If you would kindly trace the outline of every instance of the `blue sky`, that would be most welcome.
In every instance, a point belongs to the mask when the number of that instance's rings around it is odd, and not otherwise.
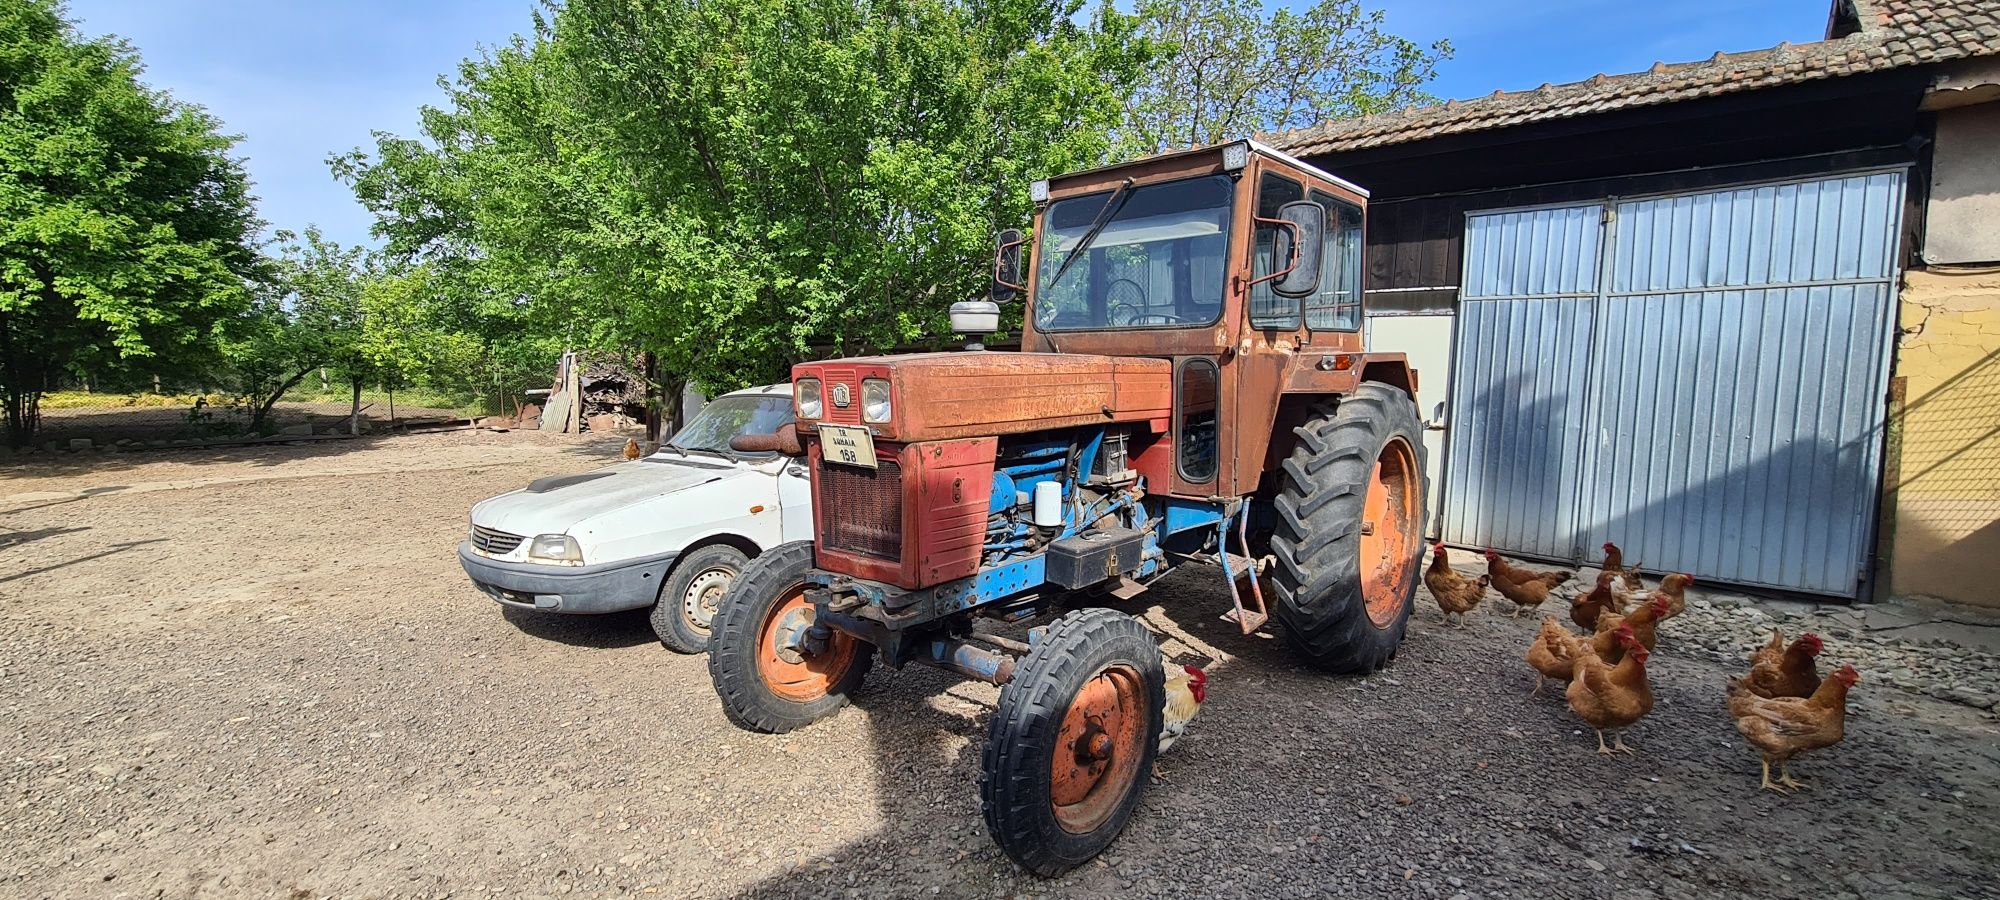
[[[369,216],[323,165],[327,154],[372,144],[371,131],[414,134],[418,107],[441,97],[434,81],[481,45],[493,45],[529,28],[535,0],[347,0],[338,4],[290,0],[71,0],[71,13],[86,34],[115,33],[134,41],[147,65],[149,83],[206,107],[238,135],[265,219],[274,227],[297,229],[314,222],[343,243],[368,242]],[[1386,9],[1392,30],[1422,42],[1449,37],[1458,50],[1431,89],[1441,97],[1464,97],[1645,69],[1657,60],[1690,61],[1713,54],[1819,39],[1830,2],[1817,0],[1377,0],[1369,6]]]

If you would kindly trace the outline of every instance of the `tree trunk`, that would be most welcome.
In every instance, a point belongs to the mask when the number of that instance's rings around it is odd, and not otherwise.
[[[250,430],[254,433],[261,432],[267,423],[271,410],[284,394],[303,380],[311,373],[312,368],[306,368],[298,371],[266,398],[255,411],[249,423]]]
[[[642,353],[640,358],[641,376],[646,384],[650,402],[646,425],[646,440],[655,444],[664,440],[662,427],[665,411],[664,398],[660,395],[661,387],[658,381],[658,368],[656,355],[650,351]]]
[[[359,377],[351,377],[352,399],[350,418],[350,435],[355,436],[360,435],[359,417],[361,409],[361,397],[363,386],[363,380]]]

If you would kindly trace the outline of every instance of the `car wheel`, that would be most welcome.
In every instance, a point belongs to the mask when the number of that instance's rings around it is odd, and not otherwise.
[[[662,644],[675,652],[691,654],[704,652],[708,645],[714,613],[720,600],[741,573],[749,558],[744,553],[728,545],[710,545],[690,552],[677,561],[672,574],[664,584],[651,616],[652,627]]]

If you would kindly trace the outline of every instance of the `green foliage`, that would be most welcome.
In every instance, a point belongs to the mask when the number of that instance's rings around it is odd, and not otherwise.
[[[539,335],[575,346],[658,353],[660,368],[719,390],[781,377],[791,362],[814,355],[884,350],[944,334],[944,308],[983,289],[993,231],[1026,222],[1030,180],[1103,161],[1124,90],[1139,76],[1146,52],[1133,20],[1106,6],[1084,16],[1079,0],[716,0],[572,0],[533,33],[463,64],[443,106],[424,110],[421,140],[380,136],[375,149],[334,160],[336,170],[376,214],[391,253],[429,265],[441,304],[460,310],[492,349],[506,333]]]
[[[290,389],[321,367],[332,367],[359,381],[373,376],[372,361],[362,346],[364,315],[362,298],[366,285],[378,275],[364,249],[343,247],[325,238],[315,227],[301,235],[282,230],[276,234],[279,252],[271,263],[271,278],[260,286],[248,311],[226,325],[220,346],[249,414],[249,428],[254,431],[264,431],[271,408]]]
[[[1321,0],[1299,13],[1283,7],[1267,16],[1261,0],[1139,0],[1140,35],[1154,43],[1159,53],[1144,83],[1129,97],[1119,139],[1121,153],[1138,156],[1312,125],[1325,120],[1367,115],[1436,101],[1421,88],[1435,76],[1435,65],[1453,54],[1449,41],[1438,41],[1427,48],[1385,31],[1382,12],[1362,9],[1360,0]]]
[[[137,53],[120,39],[83,39],[54,0],[0,1],[0,395],[4,395],[10,442],[27,443],[38,421],[39,397],[56,379],[75,371],[174,371],[202,365],[212,360],[215,328],[249,306],[246,281],[259,271],[252,236],[257,227],[242,168],[227,155],[234,143],[204,111],[144,87]]]

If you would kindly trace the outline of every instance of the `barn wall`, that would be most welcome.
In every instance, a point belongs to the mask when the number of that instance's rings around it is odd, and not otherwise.
[[[1927,595],[1963,603],[2000,607],[2000,513],[2000,398],[2000,267],[1960,272],[1934,270],[1907,272],[1901,295],[1901,336],[1895,373],[1902,407],[1892,411],[1897,461],[1885,490],[1893,509],[1893,535],[1890,544],[1890,590],[1897,595]]]

